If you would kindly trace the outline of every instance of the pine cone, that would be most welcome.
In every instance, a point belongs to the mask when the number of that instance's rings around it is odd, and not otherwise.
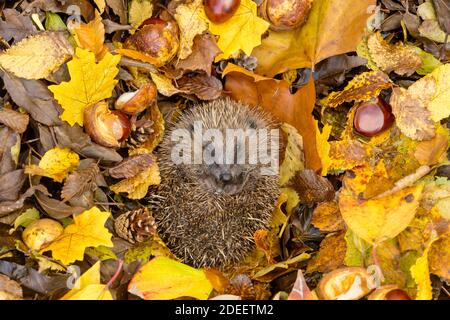
[[[234,59],[235,64],[236,64],[250,71],[254,71],[256,68],[258,63],[256,57],[249,55],[251,56],[245,55],[247,54],[242,53],[238,58]]]
[[[126,141],[126,146],[129,147],[137,148],[139,147],[147,141],[150,136],[154,131],[152,127],[153,127],[153,121],[145,119],[141,119],[136,122],[135,126],[132,130],[129,137]]]
[[[115,224],[115,230],[118,236],[132,243],[139,242],[144,242],[155,234],[156,234],[156,223],[148,208],[137,208],[139,209],[132,210],[122,214],[116,219]]]
[[[231,280],[225,290],[225,294],[229,294],[239,296],[243,300],[255,300],[256,294],[254,286],[251,280],[247,275],[243,274],[239,274]]]

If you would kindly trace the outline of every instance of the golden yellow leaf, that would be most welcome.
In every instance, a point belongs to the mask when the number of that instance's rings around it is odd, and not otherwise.
[[[414,156],[418,161],[422,165],[433,165],[438,163],[445,158],[445,154],[447,150],[449,142],[447,136],[443,134],[437,134],[433,139],[426,141],[422,141],[418,143],[415,151]]]
[[[427,108],[431,113],[431,119],[436,122],[448,117],[450,114],[450,104],[448,103],[450,100],[450,81],[448,81],[450,74],[450,63],[441,66],[437,68],[431,73],[416,82],[413,86],[418,82],[429,81],[434,83],[434,89],[431,98],[427,104]]]
[[[162,256],[153,259],[141,267],[130,282],[128,288],[129,292],[147,300],[156,300],[173,299],[181,297],[192,297],[203,300],[208,298],[213,288],[203,270],[193,268],[182,263]]]
[[[100,261],[97,261],[94,265],[83,274],[80,278],[76,280],[74,288],[64,295],[60,300],[113,300],[111,293],[106,285],[101,284],[100,279]]]
[[[347,247],[345,239],[345,230],[340,230],[342,231],[336,233],[330,234],[320,243],[320,248],[316,255],[309,261],[306,272],[309,273],[317,271],[319,272],[326,273],[334,270],[344,266],[344,260],[346,255]]]
[[[281,187],[288,182],[295,174],[297,172],[305,168],[304,162],[305,160],[303,150],[303,138],[294,127],[286,123],[282,123],[281,129],[287,134],[287,139],[286,150],[284,156],[284,160],[280,166],[279,173],[279,183]]]
[[[151,0],[132,0],[129,5],[129,9],[128,14],[129,18],[129,22],[133,29],[129,32],[134,33],[137,28],[147,19],[152,17],[153,9],[153,5]]]
[[[77,123],[82,126],[83,124],[83,113],[85,108],[90,105],[111,97],[112,91],[117,82],[115,78],[119,71],[117,65],[120,60],[120,55],[113,55],[107,52],[102,60],[96,63],[94,53],[88,51],[77,47],[75,58],[67,64],[71,78],[70,82],[63,82],[58,85],[52,85],[48,87],[54,94],[55,98],[64,109],[61,119],[68,122],[71,126]]]
[[[340,213],[339,208],[337,201],[333,200],[331,201],[323,202],[318,204],[314,210],[311,222],[314,226],[325,232],[333,232],[343,230],[346,228],[345,224]]]
[[[87,23],[81,23],[78,27],[73,30],[75,40],[78,46],[82,48],[90,51],[94,53],[97,59],[97,60],[101,60],[108,51],[107,47],[104,45],[105,35],[105,29],[100,15],[97,11],[96,14],[95,19],[86,24]]]
[[[123,180],[111,186],[110,185],[110,190],[116,193],[124,192],[128,193],[128,198],[133,199],[142,199],[147,193],[149,186],[154,185],[159,185],[161,180],[159,172],[159,168],[156,161],[150,167],[131,178]]]
[[[271,76],[288,70],[313,66],[322,60],[332,56],[355,50],[357,45],[363,37],[367,19],[371,13],[369,7],[375,4],[375,0],[361,0],[357,1],[339,0],[314,0],[309,17],[305,25],[291,31],[276,32],[270,31],[269,36],[262,41],[262,45],[256,48],[252,54],[258,58],[258,65],[256,72],[262,75]]]
[[[62,148],[56,147],[47,151],[41,159],[38,166],[34,165],[30,165],[25,168],[25,173],[36,175],[47,176],[58,182],[63,181],[66,176],[77,168],[79,163],[79,155],[67,148]]]
[[[450,281],[450,234],[446,233],[432,244],[430,250],[428,254],[428,260],[430,272],[439,276],[447,281]]]
[[[177,7],[175,12],[174,17],[178,24],[180,31],[180,49],[178,55],[179,59],[184,59],[188,57],[192,52],[192,48],[194,39],[196,35],[201,34],[208,29],[207,23],[201,18],[201,14],[203,10],[203,4],[202,0],[194,0],[191,2],[186,4],[182,4]]]
[[[73,53],[73,48],[62,33],[54,32],[45,32],[25,39],[13,46],[4,53],[0,55],[0,66],[9,72],[19,77],[27,79],[40,79],[46,77],[58,69],[61,65],[72,57]]]
[[[323,128],[322,132],[319,130],[317,121],[315,121],[316,125],[316,141],[317,151],[321,161],[322,166],[322,170],[321,172],[322,176],[326,175],[331,165],[331,160],[329,156],[330,149],[331,147],[328,141],[329,135],[330,137],[332,127],[330,125],[326,124]]]
[[[157,88],[158,92],[162,94],[162,95],[169,96],[173,95],[177,93],[183,92],[184,91],[178,89],[172,84],[172,80],[161,74],[155,73],[151,73],[151,77]]]
[[[407,227],[414,217],[420,201],[423,186],[413,186],[401,190],[389,196],[364,201],[353,197],[352,193],[346,188],[342,189],[339,196],[339,205],[342,216],[348,227],[361,238],[370,243],[379,243],[385,240],[393,238]]]
[[[106,3],[105,0],[94,0],[94,1],[98,8],[100,12],[101,15],[104,11],[106,7]]]
[[[226,59],[238,55],[241,49],[246,55],[250,55],[253,49],[261,43],[261,35],[269,28],[269,23],[257,16],[257,6],[252,0],[242,0],[237,10],[231,18],[223,23],[216,24],[209,20],[203,10],[201,14],[203,19],[209,24],[209,31],[213,34],[220,36],[217,45],[224,52],[215,57],[215,61]]]
[[[96,207],[92,207],[92,208],[74,217],[74,223],[66,227],[62,235],[45,248],[41,250],[41,252],[52,251],[53,258],[58,260],[67,265],[77,260],[83,260],[84,252],[87,247],[94,247],[102,245],[109,247],[113,246],[111,239],[112,235],[104,225],[110,214],[109,212],[102,212]]]

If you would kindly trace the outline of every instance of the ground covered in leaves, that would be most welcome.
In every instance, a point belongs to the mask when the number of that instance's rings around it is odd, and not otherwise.
[[[0,299],[171,299],[183,297],[202,299],[448,299],[450,278],[450,164],[448,160],[450,100],[450,3],[446,0],[298,0],[234,1],[237,10],[224,22],[216,23],[201,0],[15,0],[0,3]],[[241,264],[221,269],[194,269],[173,256],[160,237],[151,212],[153,188],[161,183],[156,153],[167,123],[198,102],[214,100],[224,96],[262,107],[280,120],[284,144],[279,176],[281,192],[269,230],[259,230],[254,234],[255,249]]]

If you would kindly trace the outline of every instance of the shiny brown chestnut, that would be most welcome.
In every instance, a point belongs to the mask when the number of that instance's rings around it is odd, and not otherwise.
[[[131,123],[127,116],[122,112],[118,110],[113,111],[109,110],[107,102],[99,102],[84,109],[84,127],[89,136],[98,144],[108,147],[118,147],[121,141],[125,140],[129,135],[131,131]]]
[[[399,288],[395,285],[386,285],[378,288],[374,291],[368,296],[368,300],[411,300],[411,299],[407,293],[403,290]]]
[[[205,0],[204,5],[205,13],[208,18],[213,22],[218,24],[225,22],[231,18],[237,10],[240,4],[240,0]]]
[[[116,100],[115,104],[115,108],[124,112],[131,115],[136,115],[144,110],[156,101],[157,95],[157,90],[156,85],[152,82],[148,82],[141,86],[137,91],[131,92],[127,92],[123,94]]]
[[[382,98],[378,97],[369,101],[364,102],[359,105],[355,113],[353,123],[355,131],[361,135],[367,137],[371,137],[376,135],[382,132],[391,126],[393,122],[394,118],[391,110],[391,106],[385,102]]]
[[[264,0],[262,4],[258,9],[258,14],[272,25],[270,25],[271,30],[282,31],[291,30],[299,27],[305,23],[309,15],[312,6],[313,0]]]

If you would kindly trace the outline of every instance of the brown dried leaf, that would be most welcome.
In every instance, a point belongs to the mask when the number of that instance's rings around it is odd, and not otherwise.
[[[55,219],[62,219],[74,215],[80,214],[86,210],[86,208],[80,207],[74,207],[66,204],[58,200],[51,198],[46,195],[46,190],[43,191],[37,191],[35,195],[37,201],[44,211],[51,217]]]
[[[417,144],[416,149],[414,153],[414,157],[418,160],[421,165],[428,165],[430,166],[438,163],[444,159],[441,158],[445,157],[445,153],[448,147],[448,140],[446,136],[441,134],[438,134],[432,139],[428,141],[423,141]]]
[[[1,274],[0,275],[0,300],[22,300],[23,293],[21,287],[16,281],[12,280],[6,276]]]
[[[221,51],[218,47],[216,43],[215,39],[211,34],[205,33],[207,34],[197,35],[194,39],[194,43],[192,49],[192,53],[185,59],[181,60],[176,63],[177,68],[182,69],[188,71],[204,71],[209,77],[211,74],[212,64],[215,58]]]
[[[20,143],[20,135],[16,132],[7,127],[5,127],[0,129],[0,174],[4,174],[14,170],[17,165],[17,155],[12,154],[13,149]]]
[[[108,169],[108,172],[111,177],[118,179],[127,178],[131,178],[135,176],[139,173],[151,166],[155,160],[153,155],[144,153],[142,154],[131,156],[125,159],[114,167]]]
[[[100,172],[99,168],[96,163],[91,163],[85,168],[77,171],[69,175],[66,179],[63,187],[61,192],[61,196],[63,201],[67,201],[74,197],[80,196],[80,195],[89,190],[92,190],[95,186],[95,181],[97,176]]]
[[[415,72],[416,69],[421,66],[422,62],[421,58],[416,52],[413,47],[407,46],[400,42],[395,44],[390,44],[384,40],[380,33],[376,33],[369,36],[367,40],[367,45],[371,59],[382,71],[389,73],[392,71],[400,75],[410,75]]]
[[[45,187],[41,185],[31,187],[21,195],[19,199],[15,201],[9,201],[1,202],[0,205],[0,217],[4,216],[23,207],[25,200],[30,197],[37,191],[46,191]]]
[[[377,71],[370,72],[365,72],[354,77],[342,91],[333,92],[321,102],[328,107],[336,107],[345,102],[356,101],[365,101],[378,96],[381,91],[385,89],[390,88],[392,84],[389,78],[385,73]]]
[[[296,191],[299,196],[302,203],[308,203],[308,204],[332,200],[334,198],[335,192],[333,187],[329,181],[325,178],[320,176],[310,169],[306,169],[296,173],[286,185],[287,187],[291,187]]]
[[[23,39],[32,34],[36,33],[37,31],[30,17],[29,16],[21,15],[17,10],[13,9],[4,9],[3,14],[6,21],[0,20],[0,36],[4,38],[6,41],[10,41],[13,37],[16,43],[17,42]]]
[[[29,121],[29,117],[27,114],[23,114],[13,110],[2,108],[0,110],[0,123],[2,123],[19,133],[23,133],[27,128]]]
[[[435,135],[435,125],[431,119],[431,113],[426,107],[426,101],[430,99],[434,91],[426,87],[432,83],[426,82],[421,82],[425,85],[422,91],[420,89],[420,95],[416,93],[418,91],[412,91],[401,88],[394,88],[390,101],[392,107],[392,111],[395,117],[397,126],[398,126],[403,134],[412,139],[419,140],[427,140],[432,139]]]
[[[178,85],[179,89],[187,93],[193,94],[202,100],[212,100],[216,99],[221,96],[222,92],[222,84],[220,80],[215,77],[204,74],[197,74],[193,76],[185,76],[178,80]]]
[[[321,242],[319,252],[309,261],[307,269],[307,273],[318,271],[319,272],[326,273],[334,270],[344,266],[344,261],[347,249],[345,238],[345,230],[338,233],[329,235]]]
[[[25,180],[24,169],[18,169],[20,170],[15,170],[4,174],[0,176],[0,201],[14,201],[18,199],[20,190],[22,187]]]
[[[345,229],[346,228],[345,223],[340,213],[338,204],[335,200],[331,201],[323,202],[317,205],[313,212],[311,223],[322,231],[325,232],[333,232]]]

